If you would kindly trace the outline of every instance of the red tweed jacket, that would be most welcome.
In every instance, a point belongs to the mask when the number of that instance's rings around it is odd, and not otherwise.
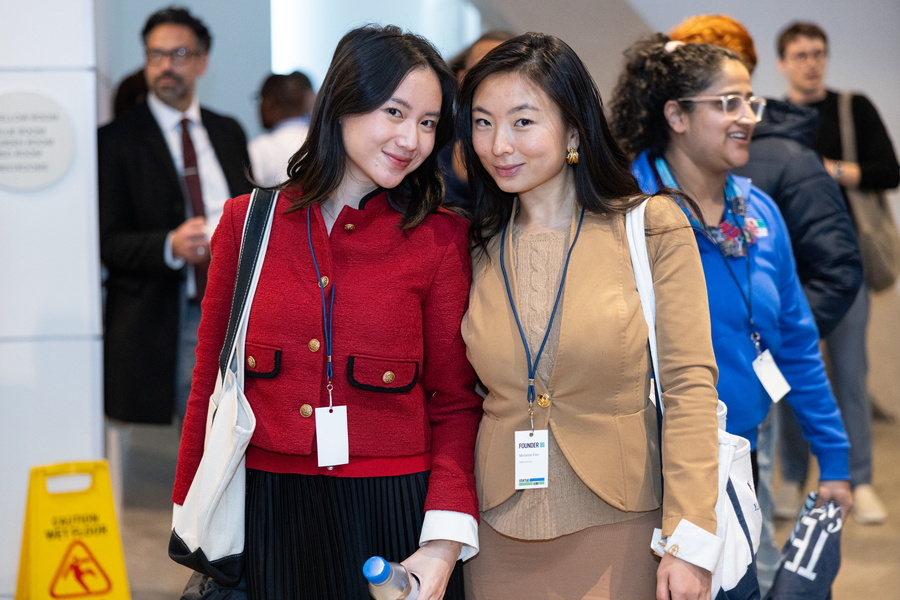
[[[475,375],[466,357],[459,326],[467,305],[471,274],[466,220],[447,212],[434,213],[413,230],[400,229],[401,214],[390,206],[384,191],[362,198],[359,209],[343,208],[329,238],[319,207],[284,213],[291,205],[286,191],[278,200],[270,240],[250,314],[246,344],[245,391],[258,421],[247,456],[247,467],[275,472],[316,473],[338,476],[374,476],[404,474],[432,469],[425,510],[446,510],[478,515],[473,472],[475,438],[481,413],[481,399],[474,391]],[[173,501],[182,504],[202,455],[209,395],[213,392],[230,307],[243,224],[249,204],[248,195],[228,201],[211,245],[212,259],[202,310],[197,359],[179,453]],[[348,406],[350,464],[330,471],[316,467],[315,407],[327,406],[325,341],[321,297],[307,235],[307,210],[311,212],[312,241],[327,293],[334,288],[333,327],[334,404]]]

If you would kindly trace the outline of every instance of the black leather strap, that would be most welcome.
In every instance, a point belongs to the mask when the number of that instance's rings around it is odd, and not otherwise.
[[[237,333],[237,329],[246,306],[247,297],[261,247],[263,236],[276,194],[274,190],[266,190],[257,188],[253,192],[241,244],[234,292],[225,341],[219,357],[220,372],[224,375],[228,366],[228,362]]]

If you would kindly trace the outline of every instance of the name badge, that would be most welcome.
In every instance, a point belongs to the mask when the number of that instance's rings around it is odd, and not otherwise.
[[[515,431],[515,490],[525,489],[544,488],[548,487],[548,430],[539,430]]]
[[[318,463],[318,467],[326,467],[347,464],[349,460],[349,452],[347,414],[347,406],[317,407],[315,411]]]
[[[790,386],[782,374],[769,350],[766,350],[752,362],[753,368],[759,380],[774,403],[778,402],[791,390]]]

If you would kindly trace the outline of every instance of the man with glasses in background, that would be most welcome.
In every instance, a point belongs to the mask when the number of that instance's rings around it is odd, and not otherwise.
[[[824,80],[828,61],[828,41],[825,32],[815,24],[798,22],[785,27],[778,39],[778,65],[788,84],[787,98],[789,102],[814,109],[819,115],[818,130],[814,148],[821,156],[826,170],[841,187],[879,190],[896,188],[900,182],[900,170],[890,137],[874,106],[866,96],[853,95],[851,103],[858,159],[854,161],[844,160],[839,123],[839,93],[826,88]],[[871,406],[867,388],[866,329],[869,307],[867,286],[863,283],[849,311],[825,340],[830,378],[850,440],[850,472],[855,498],[854,518],[861,523],[880,524],[886,519],[886,510],[872,486],[872,449]],[[802,489],[807,476],[808,446],[803,441],[798,422],[782,412],[782,473],[785,483],[776,498],[776,515],[793,518],[802,503]]]
[[[188,395],[209,256],[209,238],[228,198],[247,193],[251,189],[244,173],[249,164],[246,135],[236,121],[200,107],[195,86],[207,70],[211,37],[205,25],[185,9],[167,7],[150,16],[142,31],[145,53],[144,70],[149,93],[145,102],[98,130],[99,167],[100,251],[109,276],[106,285],[104,357],[106,415],[115,422],[170,424],[174,413],[183,416]]]

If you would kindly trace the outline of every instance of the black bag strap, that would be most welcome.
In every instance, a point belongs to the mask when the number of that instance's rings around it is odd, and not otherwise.
[[[256,188],[253,192],[245,223],[239,256],[236,280],[225,341],[219,357],[220,372],[224,375],[228,367],[229,360],[243,312],[246,308],[246,302],[254,272],[256,269],[264,232],[269,219],[273,202],[277,196],[277,191]]]
[[[856,141],[855,128],[852,111],[853,94],[850,92],[841,92],[838,99],[839,115],[839,131],[841,139],[843,160],[850,162],[857,162]]]

